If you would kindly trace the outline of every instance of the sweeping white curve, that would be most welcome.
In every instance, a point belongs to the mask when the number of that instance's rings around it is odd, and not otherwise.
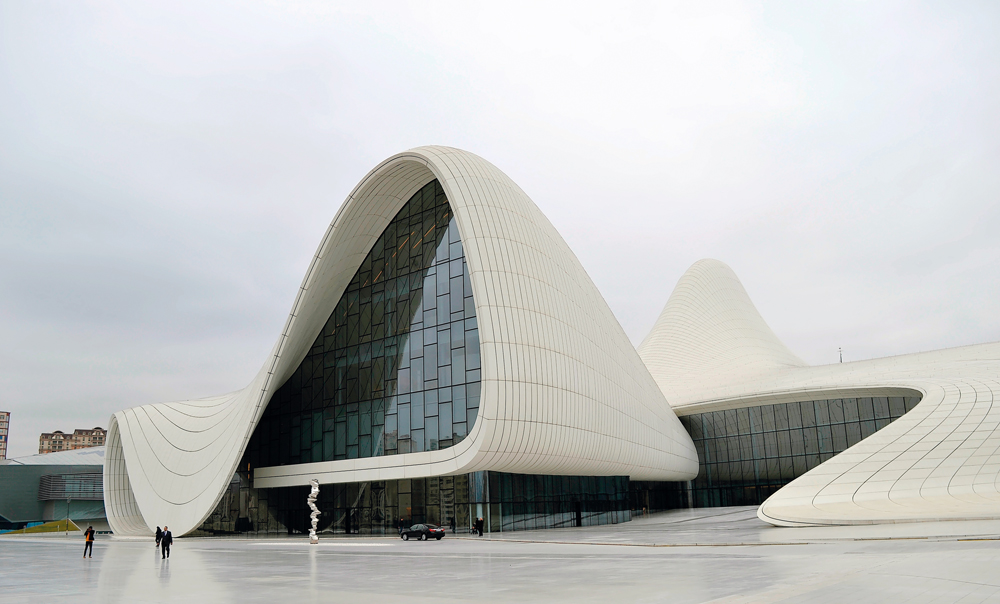
[[[759,507],[758,517],[777,525],[858,524],[1000,517],[1000,405],[994,405],[994,393],[1000,393],[1000,343],[983,344],[930,352],[814,367],[806,366],[777,339],[757,312],[730,268],[714,259],[697,262],[682,278],[654,327],[638,350],[680,416],[768,404],[844,397],[913,395],[923,397],[917,406],[897,420],[782,487]]]
[[[439,180],[454,213],[469,268],[481,339],[482,389],[479,416],[468,437],[456,446],[436,451],[254,469],[254,486],[271,487],[307,484],[312,477],[328,483],[420,477],[490,470],[536,474],[626,476],[646,480],[689,480],[697,473],[697,456],[691,440],[588,275],[558,233],[524,192],[493,165],[470,153],[444,147],[420,147],[385,160],[363,179],[338,211],[308,269],[286,324],[263,368],[245,389],[220,397],[143,406],[118,412],[112,418],[104,476],[108,520],[117,534],[146,534],[155,524],[169,524],[178,536],[194,531],[213,510],[232,477],[254,429],[270,399],[300,363],[368,251],[410,196],[433,179]]]

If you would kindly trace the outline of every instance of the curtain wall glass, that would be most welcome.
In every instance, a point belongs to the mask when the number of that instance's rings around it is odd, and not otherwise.
[[[480,347],[470,279],[458,231],[449,204],[436,179],[412,196],[374,244],[300,366],[273,397],[251,439],[242,468],[338,460],[443,449],[464,440],[477,418],[480,394]]]
[[[919,397],[864,397],[785,403],[688,415],[679,418],[694,440],[699,456],[699,475],[693,483],[693,503],[695,507],[758,505],[782,486],[899,418],[919,402]]]

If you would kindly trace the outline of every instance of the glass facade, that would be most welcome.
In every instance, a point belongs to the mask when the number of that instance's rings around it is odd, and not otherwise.
[[[447,448],[465,439],[477,419],[480,396],[480,344],[468,268],[449,204],[439,183],[434,180],[411,197],[374,244],[300,366],[275,393],[253,435],[237,472],[216,508],[200,529],[199,534],[306,534],[309,526],[308,487],[254,489],[251,482],[252,468],[408,453]],[[628,477],[557,477],[478,472],[464,475],[321,486],[318,506],[322,513],[319,528],[322,533],[395,534],[401,518],[408,524],[425,523],[452,526],[466,533],[476,517],[483,517],[488,531],[614,523],[630,519]]]
[[[699,474],[692,486],[694,507],[707,507],[760,504],[780,487],[884,427],[910,410],[920,401],[919,397],[861,397],[777,404],[697,414],[679,417],[693,439],[699,455]]]
[[[412,196],[387,227],[364,260],[300,366],[275,393],[252,437],[241,467],[260,467],[347,459],[443,449],[464,440],[477,418],[480,394],[480,347],[469,273],[451,209],[439,183],[435,179]]]
[[[417,523],[427,523],[450,527],[453,521],[457,532],[468,532],[477,517],[482,517],[489,532],[620,523],[630,520],[628,477],[584,477],[524,475],[489,472],[478,472],[464,475],[404,480],[321,485],[317,506],[321,511],[319,532],[325,534],[395,534],[401,518],[407,526]],[[214,512],[196,533],[201,535],[241,533],[250,536],[308,534],[310,511],[306,503],[309,487],[251,489],[248,473],[241,471],[234,479]]]
[[[629,521],[631,517],[629,509],[629,480],[627,476],[601,477],[553,476],[510,474],[489,472],[487,477],[489,494],[490,518],[493,531],[506,531],[611,524]]]

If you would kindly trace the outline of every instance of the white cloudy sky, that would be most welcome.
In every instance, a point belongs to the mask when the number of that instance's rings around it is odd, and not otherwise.
[[[502,169],[532,197],[574,249],[634,342],[642,341],[683,270],[702,257],[730,263],[779,337],[810,363],[861,359],[1000,339],[1000,5],[991,2],[695,3],[396,2],[388,3],[101,3],[0,1],[0,409],[13,411],[10,456],[33,453],[39,432],[106,425],[112,411],[139,404],[224,393],[244,386],[260,366],[281,328],[312,253],[344,197],[370,168],[389,155],[422,144],[445,144],[478,153]]]

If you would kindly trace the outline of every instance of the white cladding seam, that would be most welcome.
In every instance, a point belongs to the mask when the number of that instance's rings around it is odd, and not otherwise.
[[[730,267],[716,260],[701,260],[685,273],[639,352],[679,415],[768,404],[859,396],[922,396],[916,407],[886,427],[792,481],[765,501],[757,516],[775,525],[861,524],[1000,517],[1000,405],[994,405],[994,393],[1000,393],[1000,342],[870,360],[809,367],[790,353],[765,324]]]
[[[271,396],[299,366],[362,261],[390,221],[414,193],[436,177],[444,189],[460,233],[471,280],[481,342],[482,390],[478,417],[467,438],[453,447],[435,451],[254,469],[256,487],[306,485],[311,477],[327,483],[411,478],[489,470],[535,474],[625,475],[644,480],[690,480],[697,474],[697,455],[691,440],[583,267],[551,224],[521,189],[490,163],[470,153],[443,147],[420,147],[385,160],[364,178],[338,211],[307,272],[288,319],[267,363],[249,386],[232,394],[207,399],[147,405],[115,413],[109,435],[109,451],[121,451],[115,464],[105,465],[106,492],[119,494],[106,501],[112,529],[122,534],[143,534],[156,525],[168,524],[179,535],[195,530],[211,512],[222,495]]]

